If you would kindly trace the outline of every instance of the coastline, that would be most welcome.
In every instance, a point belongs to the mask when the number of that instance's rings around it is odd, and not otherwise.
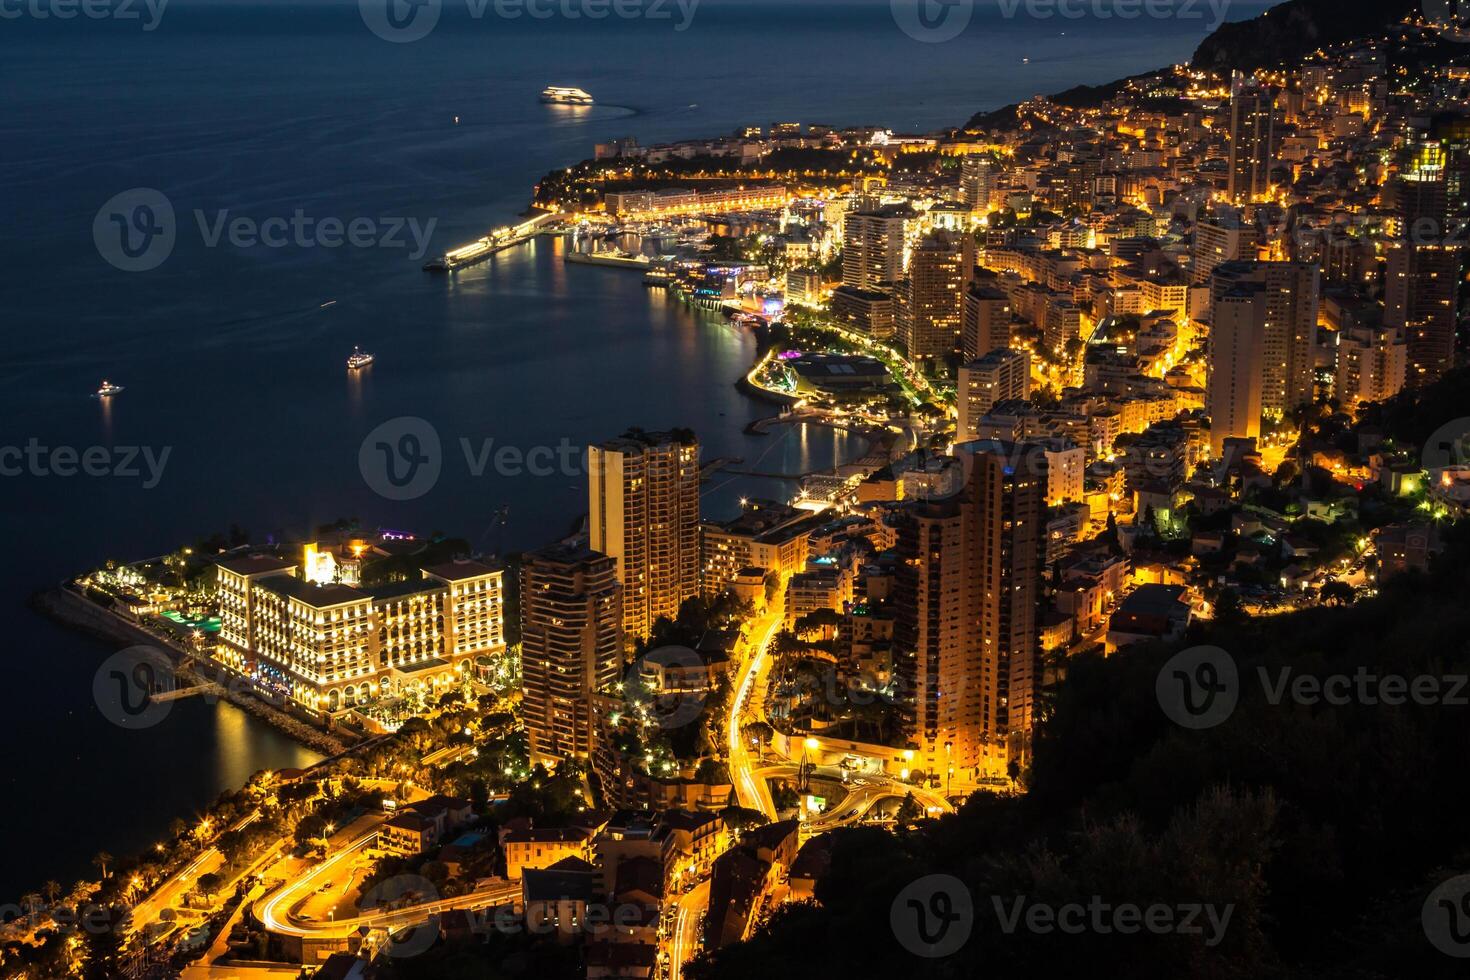
[[[181,647],[81,595],[65,584],[33,593],[28,602],[29,607],[62,626],[105,642],[148,646],[164,650],[174,662],[181,678],[194,682],[212,682],[221,693],[209,695],[220,697],[307,748],[325,755],[328,761],[356,747],[360,740],[344,740],[283,709],[270,704],[241,689],[239,684],[216,667],[194,656]]]

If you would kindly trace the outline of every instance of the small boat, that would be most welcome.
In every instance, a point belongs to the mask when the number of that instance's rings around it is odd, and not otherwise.
[[[556,104],[577,105],[591,105],[594,101],[592,96],[583,90],[572,87],[549,86],[541,92],[541,99],[545,102]]]
[[[120,393],[125,390],[123,386],[113,384],[109,381],[104,379],[93,397],[105,399]]]
[[[360,350],[360,348],[355,345],[353,352],[347,360],[347,366],[350,371],[354,371],[362,369],[372,364],[374,360],[374,355]]]

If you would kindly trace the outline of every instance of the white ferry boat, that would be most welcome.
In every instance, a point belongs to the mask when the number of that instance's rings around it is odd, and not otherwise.
[[[594,103],[593,97],[588,93],[578,88],[570,87],[548,86],[541,94],[542,101],[550,103],[573,105],[590,105]]]
[[[99,388],[94,394],[95,398],[105,399],[120,393],[125,390],[123,386],[113,384],[104,378]]]
[[[364,352],[355,346],[353,352],[347,360],[347,366],[350,371],[355,371],[366,367],[372,364],[375,356],[370,353]]]

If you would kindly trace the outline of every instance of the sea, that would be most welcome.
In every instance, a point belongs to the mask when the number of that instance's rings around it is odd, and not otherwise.
[[[757,351],[748,331],[670,300],[630,272],[563,263],[566,240],[544,237],[446,277],[422,272],[424,259],[516,219],[542,175],[592,156],[594,143],[629,136],[647,144],[792,121],[928,132],[1031,95],[1110,80],[1187,59],[1220,12],[1189,0],[1162,19],[1125,0],[909,3],[785,0],[454,0],[230,3],[207,0],[6,0],[0,4],[0,328],[0,526],[8,559],[0,564],[0,634],[7,648],[0,690],[5,846],[0,862],[0,901],[91,873],[93,855],[145,849],[258,769],[307,766],[321,757],[230,705],[180,700],[158,726],[122,730],[99,711],[93,679],[114,648],[52,624],[26,607],[30,594],[97,564],[155,556],[238,525],[257,542],[294,538],[341,517],[375,528],[462,536],[487,554],[531,548],[568,534],[585,510],[585,483],[566,453],[633,427],[695,429],[707,458],[740,457],[747,471],[797,475],[864,454],[863,440],[825,428],[789,428],[767,436],[745,435],[744,426],[775,411],[735,388]],[[420,451],[437,441],[437,472],[406,487],[370,475],[378,442]],[[705,488],[705,514],[733,514],[741,497],[790,495],[793,481],[719,474]],[[546,85],[580,86],[596,98],[594,107],[547,106],[537,96]],[[356,344],[377,356],[372,368],[350,379],[343,362]],[[109,400],[92,397],[104,377],[125,390]],[[1238,20],[1262,9],[1235,4],[1224,15]]]

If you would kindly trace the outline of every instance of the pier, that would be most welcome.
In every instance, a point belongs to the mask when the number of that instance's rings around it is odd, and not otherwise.
[[[167,688],[159,691],[151,692],[149,696],[151,701],[157,703],[169,702],[183,699],[197,695],[205,696],[214,699],[222,699],[225,695],[225,689],[211,682],[202,682],[191,686]]]
[[[425,264],[424,269],[431,272],[447,272],[475,264],[502,250],[524,243],[539,234],[555,229],[555,223],[568,219],[572,216],[565,213],[548,213],[539,215],[518,224],[495,229],[487,235],[475,241],[448,251],[444,255]]]

